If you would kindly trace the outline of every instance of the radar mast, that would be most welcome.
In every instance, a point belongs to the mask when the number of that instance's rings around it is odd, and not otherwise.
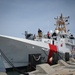
[[[69,16],[68,17],[63,17],[62,13],[60,17],[57,16],[57,18],[54,18],[56,20],[56,24],[55,24],[56,26],[55,30],[58,30],[60,33],[63,33],[63,32],[66,33],[68,31],[66,30],[66,25],[70,23],[67,23],[68,21]],[[66,24],[67,23],[67,24]]]

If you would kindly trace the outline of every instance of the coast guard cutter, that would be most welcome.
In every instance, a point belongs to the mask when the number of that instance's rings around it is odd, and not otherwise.
[[[40,34],[38,34],[38,35],[34,40],[26,39],[18,38],[9,36],[1,35],[0,36],[0,55],[2,60],[1,60],[3,63],[6,69],[7,68],[12,68],[14,64],[15,68],[16,67],[28,66],[30,63],[31,61],[32,63],[31,59],[33,58],[36,62],[39,61],[42,63],[49,62],[47,63],[52,63],[52,60],[54,60],[52,59],[57,60],[55,57],[53,58],[53,54],[55,53],[58,54],[59,59],[61,59],[61,57],[64,61],[65,57],[65,53],[68,53],[70,57],[75,57],[75,53],[74,55],[75,49],[75,37],[67,31],[66,26],[67,21],[68,23],[68,18],[70,17],[63,17],[61,13],[61,16],[54,19],[56,19],[56,27],[54,31],[50,37],[51,38],[48,38]],[[53,34],[56,33],[56,35]],[[39,36],[40,35],[42,36]]]

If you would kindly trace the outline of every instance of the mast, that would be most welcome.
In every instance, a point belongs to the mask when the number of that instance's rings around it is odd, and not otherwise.
[[[68,21],[69,17],[69,16],[67,17],[63,17],[62,13],[60,17],[57,16],[57,18],[53,18],[56,20],[56,25],[55,23],[56,27],[55,30],[59,30],[59,32],[64,33],[62,32],[66,33],[67,32],[66,27],[66,25],[68,24],[70,23],[65,24],[67,23],[65,22],[69,22]]]

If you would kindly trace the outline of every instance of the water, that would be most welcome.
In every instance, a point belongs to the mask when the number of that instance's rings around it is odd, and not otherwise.
[[[27,70],[27,68],[23,69],[18,69],[15,71],[14,69],[6,72],[7,74],[8,75],[16,75],[25,74],[26,73],[27,74],[29,72],[33,71],[33,69],[28,70],[30,69]]]
[[[24,75],[28,75],[28,73],[24,74],[25,73],[19,73],[15,71],[14,71],[7,72],[7,75],[19,75],[23,74]]]
[[[21,74],[15,71],[11,71],[6,73],[8,74],[6,75],[19,75]]]
[[[8,75],[15,75],[26,74],[24,73],[28,74],[26,73],[36,70],[33,66],[30,66],[26,67],[18,68],[6,70],[7,74]]]

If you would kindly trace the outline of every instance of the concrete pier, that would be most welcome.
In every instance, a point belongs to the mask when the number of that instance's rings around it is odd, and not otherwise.
[[[49,64],[45,63],[45,64],[41,64],[36,66],[36,70],[34,71],[29,73],[29,75],[75,75],[75,65],[68,64],[68,63],[62,60],[59,60],[58,64],[51,66]],[[75,59],[73,59],[73,62]],[[72,60],[71,61],[72,61]],[[74,62],[73,63],[74,63]]]

